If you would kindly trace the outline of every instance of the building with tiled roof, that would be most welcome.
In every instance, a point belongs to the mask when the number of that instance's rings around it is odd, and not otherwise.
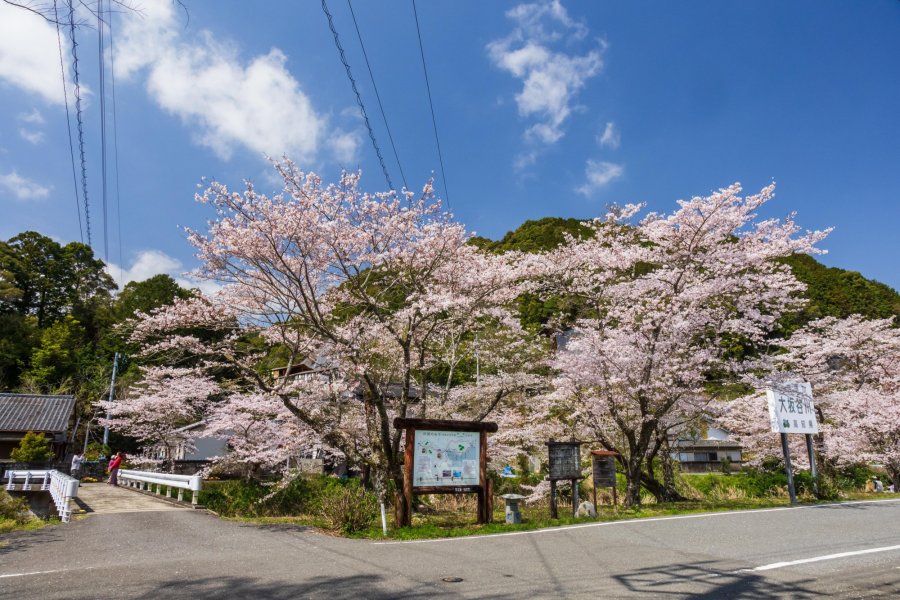
[[[48,395],[0,393],[0,461],[10,461],[10,454],[27,432],[43,432],[51,441],[51,448],[61,457],[65,449],[66,436],[75,405],[75,398],[71,395]]]

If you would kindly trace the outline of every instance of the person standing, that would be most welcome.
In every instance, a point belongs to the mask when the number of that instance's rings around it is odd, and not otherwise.
[[[71,464],[70,474],[73,478],[80,479],[81,471],[84,459],[83,454],[77,453],[73,456]]]
[[[118,471],[124,459],[124,455],[119,450],[110,461],[107,467],[107,470],[109,474],[109,479],[107,483],[114,486],[118,486]]]

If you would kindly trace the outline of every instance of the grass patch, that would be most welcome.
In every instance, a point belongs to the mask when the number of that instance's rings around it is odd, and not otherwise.
[[[16,519],[0,519],[0,534],[5,534],[20,531],[28,531],[40,529],[47,526],[59,523],[59,519],[54,519],[44,520],[36,517],[32,517],[24,522]]]

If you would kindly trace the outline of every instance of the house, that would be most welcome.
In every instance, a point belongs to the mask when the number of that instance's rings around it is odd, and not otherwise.
[[[202,434],[207,425],[206,421],[202,420],[177,429],[172,432],[172,443],[170,447],[160,443],[153,446],[145,455],[149,458],[160,460],[170,460],[188,462],[206,462],[217,456],[223,456],[228,451],[226,438]],[[191,442],[187,443],[187,437],[191,437]]]
[[[673,457],[680,463],[682,472],[698,472],[719,471],[723,469],[723,462],[728,466],[729,470],[739,470],[743,462],[742,447],[739,443],[732,439],[729,432],[707,423],[703,431],[687,430],[683,432],[670,444]]]
[[[11,454],[28,431],[44,433],[51,441],[51,449],[60,460],[65,456],[68,430],[75,406],[75,399],[73,395],[47,395],[0,393],[0,463],[12,463]]]

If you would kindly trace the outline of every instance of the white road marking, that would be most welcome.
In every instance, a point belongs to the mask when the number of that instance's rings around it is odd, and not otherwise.
[[[72,569],[61,569],[42,571],[28,572],[22,573],[0,574],[0,578],[5,578],[20,577],[49,574],[66,572],[76,570],[88,570],[100,568],[101,567],[82,567],[84,568]]]
[[[752,509],[733,511],[728,511],[659,517],[627,519],[617,521],[613,521],[568,525],[532,530],[490,534],[428,539],[372,542],[376,545],[388,545],[468,541],[489,538],[496,538],[562,532],[578,529],[624,525],[629,524],[704,518],[796,510],[804,510],[852,505],[900,502],[900,497],[890,499],[853,501],[801,506],[785,507],[762,509]]]
[[[742,571],[747,572],[765,571],[797,565],[817,562],[867,554],[891,551],[900,550],[900,545],[885,547],[873,548],[862,550],[838,553],[803,559],[775,563],[759,566],[755,568],[742,570]]]

